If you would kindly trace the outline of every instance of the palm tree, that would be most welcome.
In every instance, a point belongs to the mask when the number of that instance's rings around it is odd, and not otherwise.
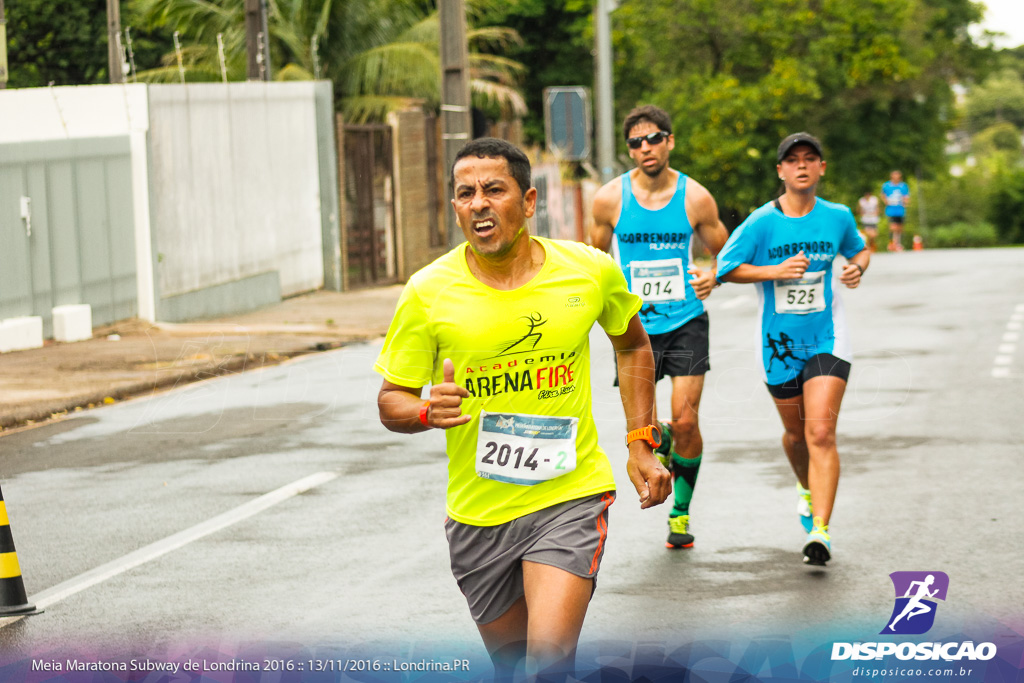
[[[350,122],[381,119],[388,111],[402,108],[415,101],[436,107],[439,102],[439,24],[437,11],[412,0],[268,0],[272,71],[276,80],[308,80],[318,77],[333,80],[339,107]],[[244,80],[247,72],[243,0],[129,0],[129,7],[149,25],[179,31],[183,41],[182,60],[188,81],[221,80],[221,68],[216,37],[223,40],[226,71],[229,80]],[[520,40],[513,30],[500,27],[477,27],[469,29],[471,84],[475,103],[499,109],[506,118],[525,115],[526,104],[516,84],[525,67],[498,54],[505,46]],[[153,82],[178,81],[177,54],[164,57],[164,66],[140,73],[139,79]],[[494,0],[470,0],[468,14],[477,18]]]

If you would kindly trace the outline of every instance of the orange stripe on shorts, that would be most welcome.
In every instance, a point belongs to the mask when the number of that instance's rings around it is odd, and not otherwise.
[[[601,499],[605,504],[601,514],[598,516],[596,526],[600,535],[599,542],[591,563],[590,569],[590,573],[597,571],[599,561],[607,535],[607,521],[605,515],[606,512],[615,499],[613,492],[607,492],[602,495]]]

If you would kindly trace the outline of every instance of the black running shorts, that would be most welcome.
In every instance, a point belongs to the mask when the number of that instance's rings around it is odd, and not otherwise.
[[[781,384],[773,385],[766,385],[770,394],[774,397],[780,399],[786,399],[798,396],[803,393],[803,384],[809,379],[819,376],[831,376],[838,377],[844,380],[848,380],[851,367],[850,363],[831,354],[823,353],[815,355],[808,359],[800,373],[795,377]]]
[[[709,319],[706,312],[677,328],[666,333],[649,335],[655,362],[655,382],[666,377],[703,375],[710,371],[709,352]],[[617,370],[613,386],[619,386]]]

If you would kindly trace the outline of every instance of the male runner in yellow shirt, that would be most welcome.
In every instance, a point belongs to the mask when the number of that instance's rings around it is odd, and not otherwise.
[[[500,678],[510,677],[525,656],[527,673],[571,674],[576,645],[599,568],[615,486],[609,461],[599,446],[591,409],[589,333],[596,321],[607,331],[617,355],[629,453],[626,469],[644,508],[663,503],[671,491],[670,475],[651,452],[661,438],[653,422],[653,355],[638,314],[642,301],[628,291],[620,269],[606,254],[582,244],[531,237],[526,222],[535,210],[536,190],[530,186],[530,162],[518,148],[501,140],[486,138],[470,142],[457,156],[452,171],[453,207],[467,241],[415,274],[407,284],[375,368],[385,377],[378,400],[382,424],[394,432],[414,433],[433,428],[446,429],[449,470],[446,529],[453,571]],[[420,398],[423,386],[432,384],[429,399]]]

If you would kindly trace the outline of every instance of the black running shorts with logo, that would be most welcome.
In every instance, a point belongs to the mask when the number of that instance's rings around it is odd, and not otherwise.
[[[770,394],[775,398],[782,399],[793,398],[802,394],[804,383],[811,378],[819,376],[831,376],[838,377],[844,380],[848,380],[851,367],[850,363],[831,354],[824,353],[815,355],[808,359],[800,373],[795,377],[781,384],[775,385],[766,385]]]
[[[709,352],[709,319],[706,312],[675,329],[665,333],[649,335],[655,362],[655,382],[666,377],[703,375],[710,371]],[[619,386],[617,368],[613,386]]]
[[[463,524],[449,518],[444,521],[449,544],[452,572],[468,603],[472,617],[477,624],[486,624],[502,616],[524,593],[522,560],[553,566],[580,577],[593,579],[596,589],[596,578],[604,552],[607,533],[608,509],[615,499],[614,490],[601,494],[564,502],[497,526],[485,527]]]

